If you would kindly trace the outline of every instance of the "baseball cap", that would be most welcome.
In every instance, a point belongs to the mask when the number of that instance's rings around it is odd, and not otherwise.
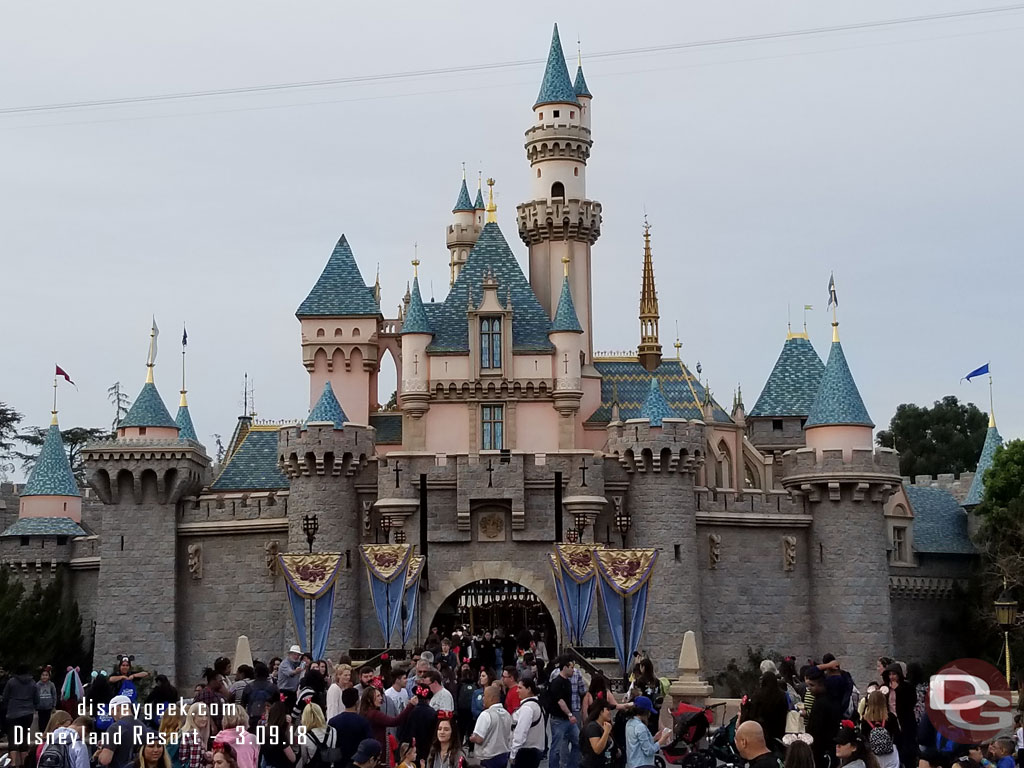
[[[645,696],[639,696],[633,700],[633,706],[649,713],[655,713],[655,709],[651,700]]]
[[[360,743],[352,759],[352,763],[364,763],[375,757],[379,756],[381,752],[381,747],[379,742],[374,739],[363,739]]]
[[[858,739],[855,729],[844,725],[840,727],[838,732],[834,740],[835,743],[841,745],[848,745],[857,741]]]
[[[302,652],[300,646],[296,645],[292,645],[289,649],[288,653],[290,653],[301,654]]]
[[[113,712],[117,708],[124,706],[130,707],[132,704],[131,700],[126,695],[117,695],[111,699],[108,705],[108,713]]]

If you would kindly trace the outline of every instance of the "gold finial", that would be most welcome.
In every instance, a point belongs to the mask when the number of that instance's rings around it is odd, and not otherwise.
[[[53,386],[54,391],[53,396],[53,405],[52,416],[50,424],[53,425],[57,425],[57,392],[58,382],[57,377],[55,374]]]
[[[486,221],[488,223],[496,223],[496,206],[494,202],[493,188],[496,181],[492,178],[488,178],[486,182],[489,188],[488,195],[488,201],[486,207],[487,216]]]
[[[464,161],[462,163],[462,176],[464,182],[466,179],[466,165]]]
[[[570,260],[568,256],[563,256],[561,260],[563,264],[563,273],[564,277],[568,277],[569,271],[569,266]]]
[[[418,277],[418,267],[421,261],[417,258],[415,258],[410,262],[414,268],[414,277]]]

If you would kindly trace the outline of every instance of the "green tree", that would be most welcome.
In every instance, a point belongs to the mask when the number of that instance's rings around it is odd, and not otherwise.
[[[131,401],[128,396],[122,389],[119,381],[116,381],[112,386],[108,388],[108,398],[115,407],[115,415],[112,424],[111,433],[116,433],[118,423],[126,416],[130,409],[131,405]]]
[[[0,666],[10,669],[24,662],[34,669],[50,663],[57,671],[73,665],[87,670],[91,664],[91,652],[86,649],[82,634],[82,620],[77,604],[70,596],[62,570],[44,586],[38,579],[28,591],[7,566],[0,566],[0,613],[5,619],[0,625]],[[62,679],[58,677],[55,682],[58,686]]]
[[[899,465],[901,474],[907,476],[958,473],[975,470],[984,443],[988,421],[987,416],[972,403],[962,404],[954,395],[947,395],[930,408],[911,404],[899,404],[888,429],[879,432],[876,438],[879,446],[896,449],[900,455]]]
[[[22,414],[16,411],[5,403],[0,402],[0,479],[15,469],[13,449],[17,436],[18,426],[22,419]]]
[[[387,402],[380,410],[387,412],[398,411],[398,405],[397,388],[390,396]]]
[[[66,430],[61,430],[61,437],[67,453],[71,467],[76,479],[80,485],[85,485],[85,470],[81,452],[82,447],[89,442],[108,437],[110,432],[104,428],[95,428],[73,427]],[[21,462],[23,470],[28,472],[37,460],[47,432],[47,428],[37,427],[30,427],[28,432],[18,435],[18,440],[30,447],[37,449],[26,452],[13,452]]]

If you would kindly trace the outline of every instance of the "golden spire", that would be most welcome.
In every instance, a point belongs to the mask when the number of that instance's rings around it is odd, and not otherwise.
[[[649,371],[655,370],[661,363],[662,351],[659,339],[659,310],[653,268],[653,260],[650,243],[650,227],[645,213],[644,222],[644,248],[641,297],[639,318],[641,327],[641,339],[637,354],[642,365]]]
[[[57,414],[57,392],[58,382],[57,377],[55,374],[53,386],[54,391],[53,396],[53,405],[52,416],[50,424],[53,425],[58,425]]]
[[[561,260],[563,264],[563,276],[568,278],[569,272],[569,266],[570,260],[568,256],[563,256]]]
[[[488,197],[486,208],[487,215],[486,220],[487,223],[496,223],[496,206],[494,202],[493,189],[495,182],[493,178],[488,178],[487,182],[486,182],[489,188]]]
[[[418,267],[420,263],[419,258],[415,258],[410,262],[414,268],[414,277],[418,277]]]
[[[181,398],[180,396],[179,407],[187,407],[188,405],[186,395],[186,351],[187,345],[184,340],[188,339],[183,330],[182,359],[182,386],[180,392]]]
[[[157,348],[157,340],[158,330],[154,316],[151,328],[149,352],[147,362],[147,376],[146,383],[150,384],[154,383],[153,369],[155,364],[155,360]]]

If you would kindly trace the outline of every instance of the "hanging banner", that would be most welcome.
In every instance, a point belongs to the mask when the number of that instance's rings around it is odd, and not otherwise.
[[[278,563],[288,586],[288,596],[293,624],[300,647],[310,650],[315,658],[324,658],[326,651],[333,612],[334,586],[342,565],[342,555],[338,553],[284,553],[278,555]],[[313,638],[308,637],[306,617],[306,604],[308,600],[314,617],[312,630]],[[311,638],[313,648],[309,643]]]
[[[384,646],[390,647],[391,638],[396,630],[404,600],[405,583],[413,548],[407,544],[386,544],[384,545],[361,545],[360,550],[366,566],[371,595],[378,621],[382,631]]]
[[[566,606],[566,599],[557,555],[554,553],[549,553],[549,562],[554,583],[562,625],[569,640],[569,645],[573,644],[569,618]]]
[[[649,581],[658,556],[657,549],[634,549],[618,550],[593,550],[593,560],[599,579],[602,600],[609,622],[618,659],[623,670],[628,673],[630,659],[639,646],[646,617]],[[627,635],[625,621],[627,597],[632,599],[632,609],[630,613],[630,627]]]
[[[594,549],[601,548],[601,544],[556,544],[555,548],[562,588],[565,596],[566,610],[569,620],[569,644],[578,645],[583,644],[583,635],[589,623],[594,604],[596,587],[596,572],[592,553]]]
[[[413,555],[410,559],[405,582],[405,588],[403,599],[402,613],[404,618],[402,629],[402,637],[403,645],[408,643],[412,636],[416,612],[419,602],[419,591],[420,581],[425,564],[425,557],[421,555]]]

